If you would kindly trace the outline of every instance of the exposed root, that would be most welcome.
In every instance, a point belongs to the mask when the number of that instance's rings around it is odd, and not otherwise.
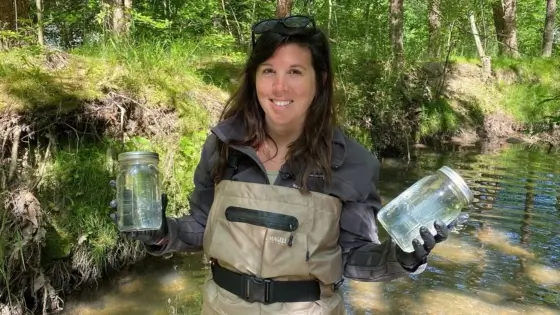
[[[24,312],[21,306],[23,303],[19,302],[21,303],[12,303],[12,306],[10,306],[0,303],[0,315],[24,315]]]
[[[15,306],[14,301],[23,301],[26,296],[37,300],[37,291],[45,284],[39,280],[41,276],[40,266],[41,252],[40,248],[45,236],[41,207],[39,202],[31,191],[24,187],[20,187],[5,193],[6,197],[4,200],[3,209],[7,210],[2,219],[2,236],[6,246],[3,264],[3,276],[0,280],[4,285],[0,286],[0,295],[2,303],[10,302],[10,307]],[[16,244],[11,247],[7,244]],[[30,289],[37,288],[37,290]]]
[[[80,244],[77,248],[72,256],[72,269],[78,272],[80,282],[76,285],[79,285],[83,282],[88,282],[92,280],[100,277],[101,273],[98,266],[94,261],[90,251],[88,247],[84,244]]]
[[[19,141],[21,134],[21,129],[20,127],[16,127],[14,133],[13,131],[12,150],[10,166],[8,173],[8,181],[12,180],[15,174],[17,168],[18,154]]]

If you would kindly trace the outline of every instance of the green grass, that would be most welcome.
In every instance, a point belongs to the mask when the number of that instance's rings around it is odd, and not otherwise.
[[[107,249],[115,246],[117,239],[113,225],[108,216],[109,210],[108,204],[113,194],[108,183],[111,178],[111,170],[107,168],[106,145],[90,144],[86,147],[69,146],[61,148],[50,162],[46,164],[45,175],[38,189],[40,201],[47,216],[50,230],[47,234],[46,252],[47,256],[54,259],[63,257],[70,254],[70,249],[79,240],[87,241],[92,247],[92,256],[96,262],[102,261]]]
[[[234,51],[230,42],[219,46],[220,48],[211,48],[219,39],[210,38],[197,41],[187,39],[170,42],[124,40],[118,42],[109,41],[96,45],[82,46],[67,53],[46,52],[36,48],[13,49],[7,52],[0,52],[0,109],[5,108],[32,110],[39,108],[52,107],[59,109],[73,109],[87,101],[101,98],[109,91],[118,91],[145,102],[149,106],[161,106],[172,107],[187,115],[195,115],[197,105],[188,92],[194,90],[209,94],[221,92],[222,83],[230,73],[220,73],[221,67],[212,72],[204,67],[215,67],[215,63],[208,62],[201,65],[201,55],[211,53],[229,59],[232,65],[244,54]],[[63,66],[55,70],[48,67],[47,59],[64,60],[53,64]],[[228,67],[227,61],[222,68]],[[204,71],[209,71],[210,78]]]
[[[497,70],[507,71],[516,75],[515,84],[500,82],[496,85],[498,90],[503,96],[503,101],[505,106],[512,115],[519,121],[527,124],[542,122],[546,116],[560,116],[560,70],[560,58],[553,58],[547,59],[535,58],[520,60],[513,60],[505,59],[496,61],[495,66]]]
[[[420,136],[429,136],[439,134],[441,133],[446,134],[452,133],[458,130],[462,122],[458,114],[453,109],[447,100],[442,98],[433,102],[427,103],[424,104],[423,113],[420,125]]]
[[[109,217],[110,210],[109,203],[115,196],[115,191],[109,186],[109,181],[115,178],[115,168],[112,164],[110,156],[116,157],[121,144],[108,140],[98,143],[89,143],[82,145],[69,144],[58,149],[53,159],[46,164],[45,175],[38,188],[38,197],[43,207],[48,223],[44,253],[46,262],[70,256],[72,249],[82,243],[88,246],[92,264],[101,271],[109,262],[108,256],[114,255],[119,241],[118,232]],[[187,197],[193,189],[192,180],[194,169],[199,162],[200,149],[206,136],[205,131],[182,134],[177,143],[157,141],[139,137],[135,137],[125,143],[123,151],[134,150],[148,150],[158,152],[160,156],[160,171],[163,176],[163,189],[169,196],[168,215],[175,216],[188,213]],[[124,260],[130,257],[115,257]],[[115,152],[108,156],[106,152]]]

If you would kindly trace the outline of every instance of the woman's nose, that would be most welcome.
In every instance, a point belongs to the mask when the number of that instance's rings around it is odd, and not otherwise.
[[[280,93],[284,92],[288,89],[288,85],[286,81],[284,76],[280,75],[277,75],[274,80],[273,85],[273,91],[276,93]]]

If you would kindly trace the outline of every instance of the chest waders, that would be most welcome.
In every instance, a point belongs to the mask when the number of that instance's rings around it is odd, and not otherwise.
[[[204,235],[204,252],[211,262],[211,273],[204,283],[202,315],[226,314],[231,315],[269,315],[276,314],[341,315],[346,314],[341,293],[336,289],[342,278],[342,265],[341,250],[338,245],[340,216],[342,204],[336,197],[314,192],[304,196],[297,189],[266,184],[256,184],[230,180],[236,170],[238,155],[233,154],[223,180],[215,187],[215,194]]]

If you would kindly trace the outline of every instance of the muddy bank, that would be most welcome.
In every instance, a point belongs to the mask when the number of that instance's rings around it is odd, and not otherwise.
[[[170,108],[151,108],[130,96],[109,91],[105,98],[78,106],[69,112],[55,109],[38,111],[3,111],[0,121],[0,137],[2,141],[2,161],[0,170],[2,203],[0,232],[1,238],[0,249],[0,303],[12,305],[23,305],[30,311],[45,313],[57,311],[63,306],[64,296],[78,286],[92,283],[111,270],[118,270],[142,258],[144,254],[142,249],[137,243],[122,238],[112,226],[107,216],[108,208],[102,204],[111,200],[112,191],[102,186],[115,176],[116,156],[120,151],[128,149],[126,143],[132,137],[143,137],[157,141],[177,139],[183,130],[178,113]],[[90,185],[101,189],[93,199],[92,192],[81,188]],[[85,221],[82,215],[91,210],[95,211]],[[106,231],[96,233],[96,227]],[[16,309],[12,309],[9,314],[17,314]],[[87,178],[88,172],[95,172]],[[96,205],[86,205],[94,201]],[[81,157],[80,163],[74,163]]]
[[[96,284],[102,277],[122,271],[144,257],[145,253],[141,245],[120,235],[109,217],[109,203],[115,193],[107,183],[116,177],[117,157],[120,152],[132,150],[149,150],[159,153],[163,187],[171,198],[168,208],[170,216],[189,211],[186,198],[192,188],[192,173],[198,161],[200,149],[210,125],[216,122],[219,112],[218,105],[225,101],[226,94],[192,76],[169,77],[169,69],[154,64],[154,69],[130,67],[117,61],[70,54],[56,50],[48,50],[38,55],[22,50],[15,50],[2,55],[0,87],[0,314],[55,313],[63,308],[66,297],[77,289]],[[158,81],[158,75],[165,77],[168,81]]]
[[[516,85],[520,86],[528,82],[532,85],[539,85],[541,79],[533,74],[514,70],[515,67],[494,69],[489,77],[483,77],[481,66],[475,63],[446,62],[429,62],[421,65],[404,76],[403,101],[417,110],[418,114],[416,125],[421,129],[421,125],[435,115],[441,118],[435,123],[440,127],[436,132],[419,135],[412,147],[421,148],[427,146],[437,147],[447,143],[463,146],[469,146],[484,143],[494,146],[499,146],[505,143],[522,143],[553,148],[560,146],[560,135],[557,118],[560,113],[552,114],[528,123],[522,122],[511,113],[517,104],[506,103],[511,97],[507,88],[515,89]],[[537,106],[539,100],[535,100],[535,104],[527,104],[526,107]],[[544,102],[557,100],[544,98]]]

